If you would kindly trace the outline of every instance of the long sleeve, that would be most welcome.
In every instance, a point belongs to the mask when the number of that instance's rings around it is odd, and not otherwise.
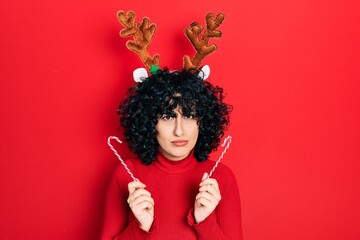
[[[222,198],[215,210],[211,215],[206,218],[203,222],[196,224],[193,214],[194,210],[190,209],[188,216],[188,224],[195,229],[197,238],[199,240],[242,240],[241,208],[239,192],[235,177],[231,170],[226,167],[221,170],[220,174],[214,174],[214,178],[218,180]]]
[[[146,232],[141,229],[137,221],[131,212],[126,201],[127,197],[128,197],[127,186],[125,183],[132,181],[131,180],[123,170],[122,167],[116,169],[112,177],[108,190],[106,200],[104,216],[103,228],[102,233],[101,240],[105,240],[142,239],[140,240],[147,239],[151,236],[154,231],[156,222],[154,222],[150,232]]]

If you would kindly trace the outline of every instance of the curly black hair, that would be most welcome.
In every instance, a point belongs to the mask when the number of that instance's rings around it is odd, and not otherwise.
[[[191,115],[196,117],[199,127],[199,132],[198,139],[194,148],[194,157],[200,162],[207,160],[209,154],[219,146],[220,140],[223,136],[229,124],[229,114],[233,107],[223,102],[223,89],[217,86],[213,86],[210,82],[203,80],[199,72],[189,71],[184,70],[180,71],[169,71],[165,68],[150,76],[137,85],[129,89],[128,96],[120,105],[118,109],[120,116],[120,123],[124,130],[124,135],[131,151],[139,156],[143,164],[148,165],[157,158],[159,145],[156,138],[157,134],[156,126],[159,118],[164,114],[170,112],[179,106],[183,115],[187,116]]]

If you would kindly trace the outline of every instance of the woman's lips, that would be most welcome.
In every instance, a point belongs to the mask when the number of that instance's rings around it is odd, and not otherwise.
[[[182,147],[186,145],[187,145],[188,141],[186,140],[177,140],[175,141],[171,141],[172,144],[177,147]]]

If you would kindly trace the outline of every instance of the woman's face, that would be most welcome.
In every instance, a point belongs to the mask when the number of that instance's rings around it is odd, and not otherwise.
[[[156,130],[158,131],[157,138],[159,145],[159,149],[169,160],[178,161],[183,159],[188,156],[191,151],[194,147],[196,143],[198,136],[199,131],[199,127],[197,123],[197,119],[190,116],[186,116],[182,115],[181,110],[178,106],[171,114],[165,114],[160,117],[156,126]]]

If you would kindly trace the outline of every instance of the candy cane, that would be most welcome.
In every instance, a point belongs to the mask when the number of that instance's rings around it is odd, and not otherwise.
[[[220,146],[224,147],[226,143],[227,143],[227,144],[218,160],[217,159],[216,163],[212,169],[209,174],[209,178],[210,178],[215,170],[218,166],[218,165],[224,156],[231,143],[232,138],[231,136],[227,136],[229,137],[225,138],[223,144]]]
[[[125,163],[121,157],[117,152],[113,146],[111,144],[111,139],[114,139],[121,144],[122,142],[121,140],[114,136],[111,136],[109,137],[107,142],[111,149],[115,154],[117,156],[121,163],[125,168],[128,173],[134,181],[138,181],[138,179],[134,177],[133,173],[130,170]]]

